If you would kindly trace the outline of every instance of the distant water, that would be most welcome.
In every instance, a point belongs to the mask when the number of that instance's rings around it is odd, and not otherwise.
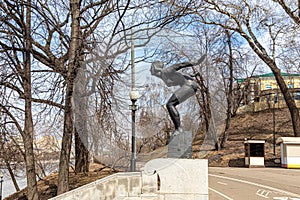
[[[11,178],[7,170],[5,169],[0,169],[3,173],[4,174],[2,186],[3,186],[2,193],[2,197],[4,198],[16,192],[16,190],[13,183]],[[44,170],[46,171],[46,175],[48,175],[52,173],[58,169],[58,161],[51,161],[49,162],[45,162],[46,164],[46,166]],[[20,172],[16,178],[20,189],[24,189],[27,185],[27,182],[25,173],[24,171],[22,175]]]
[[[12,180],[6,171],[4,169],[4,175],[2,185],[3,186],[2,193],[2,197],[4,198],[16,192],[16,190],[13,184]],[[25,175],[20,177],[18,177],[17,180],[20,190],[21,189],[25,188],[27,184]]]

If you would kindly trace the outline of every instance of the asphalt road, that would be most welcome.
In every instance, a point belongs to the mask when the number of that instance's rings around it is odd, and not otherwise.
[[[269,168],[220,168],[210,167],[208,176],[209,180],[209,200],[264,200],[268,199],[273,200],[300,200],[300,169]]]

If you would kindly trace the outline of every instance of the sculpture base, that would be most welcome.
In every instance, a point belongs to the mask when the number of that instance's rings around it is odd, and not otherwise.
[[[185,159],[159,158],[147,162],[142,170],[142,191],[143,195],[147,195],[151,197],[149,194],[154,194],[150,199],[161,200],[208,200],[208,161],[201,159]],[[158,197],[153,197],[155,194]]]
[[[168,148],[168,152],[167,157],[170,158],[192,158],[192,132],[190,131],[184,131],[179,134],[174,136],[171,136],[169,141]]]

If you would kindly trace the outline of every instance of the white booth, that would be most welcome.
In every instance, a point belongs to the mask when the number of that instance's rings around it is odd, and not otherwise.
[[[265,151],[264,147],[265,143],[265,140],[248,140],[246,137],[244,142],[245,148],[245,166],[248,167],[265,167],[265,162],[264,164],[265,158]]]
[[[300,168],[300,137],[280,137],[278,140],[279,144],[280,142],[281,161],[281,166],[285,168]]]

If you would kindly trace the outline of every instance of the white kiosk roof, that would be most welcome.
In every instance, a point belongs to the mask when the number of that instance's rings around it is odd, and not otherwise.
[[[265,140],[255,140],[249,139],[245,139],[244,143],[265,143]]]
[[[277,139],[277,143],[292,144],[300,144],[300,137],[281,137]]]

